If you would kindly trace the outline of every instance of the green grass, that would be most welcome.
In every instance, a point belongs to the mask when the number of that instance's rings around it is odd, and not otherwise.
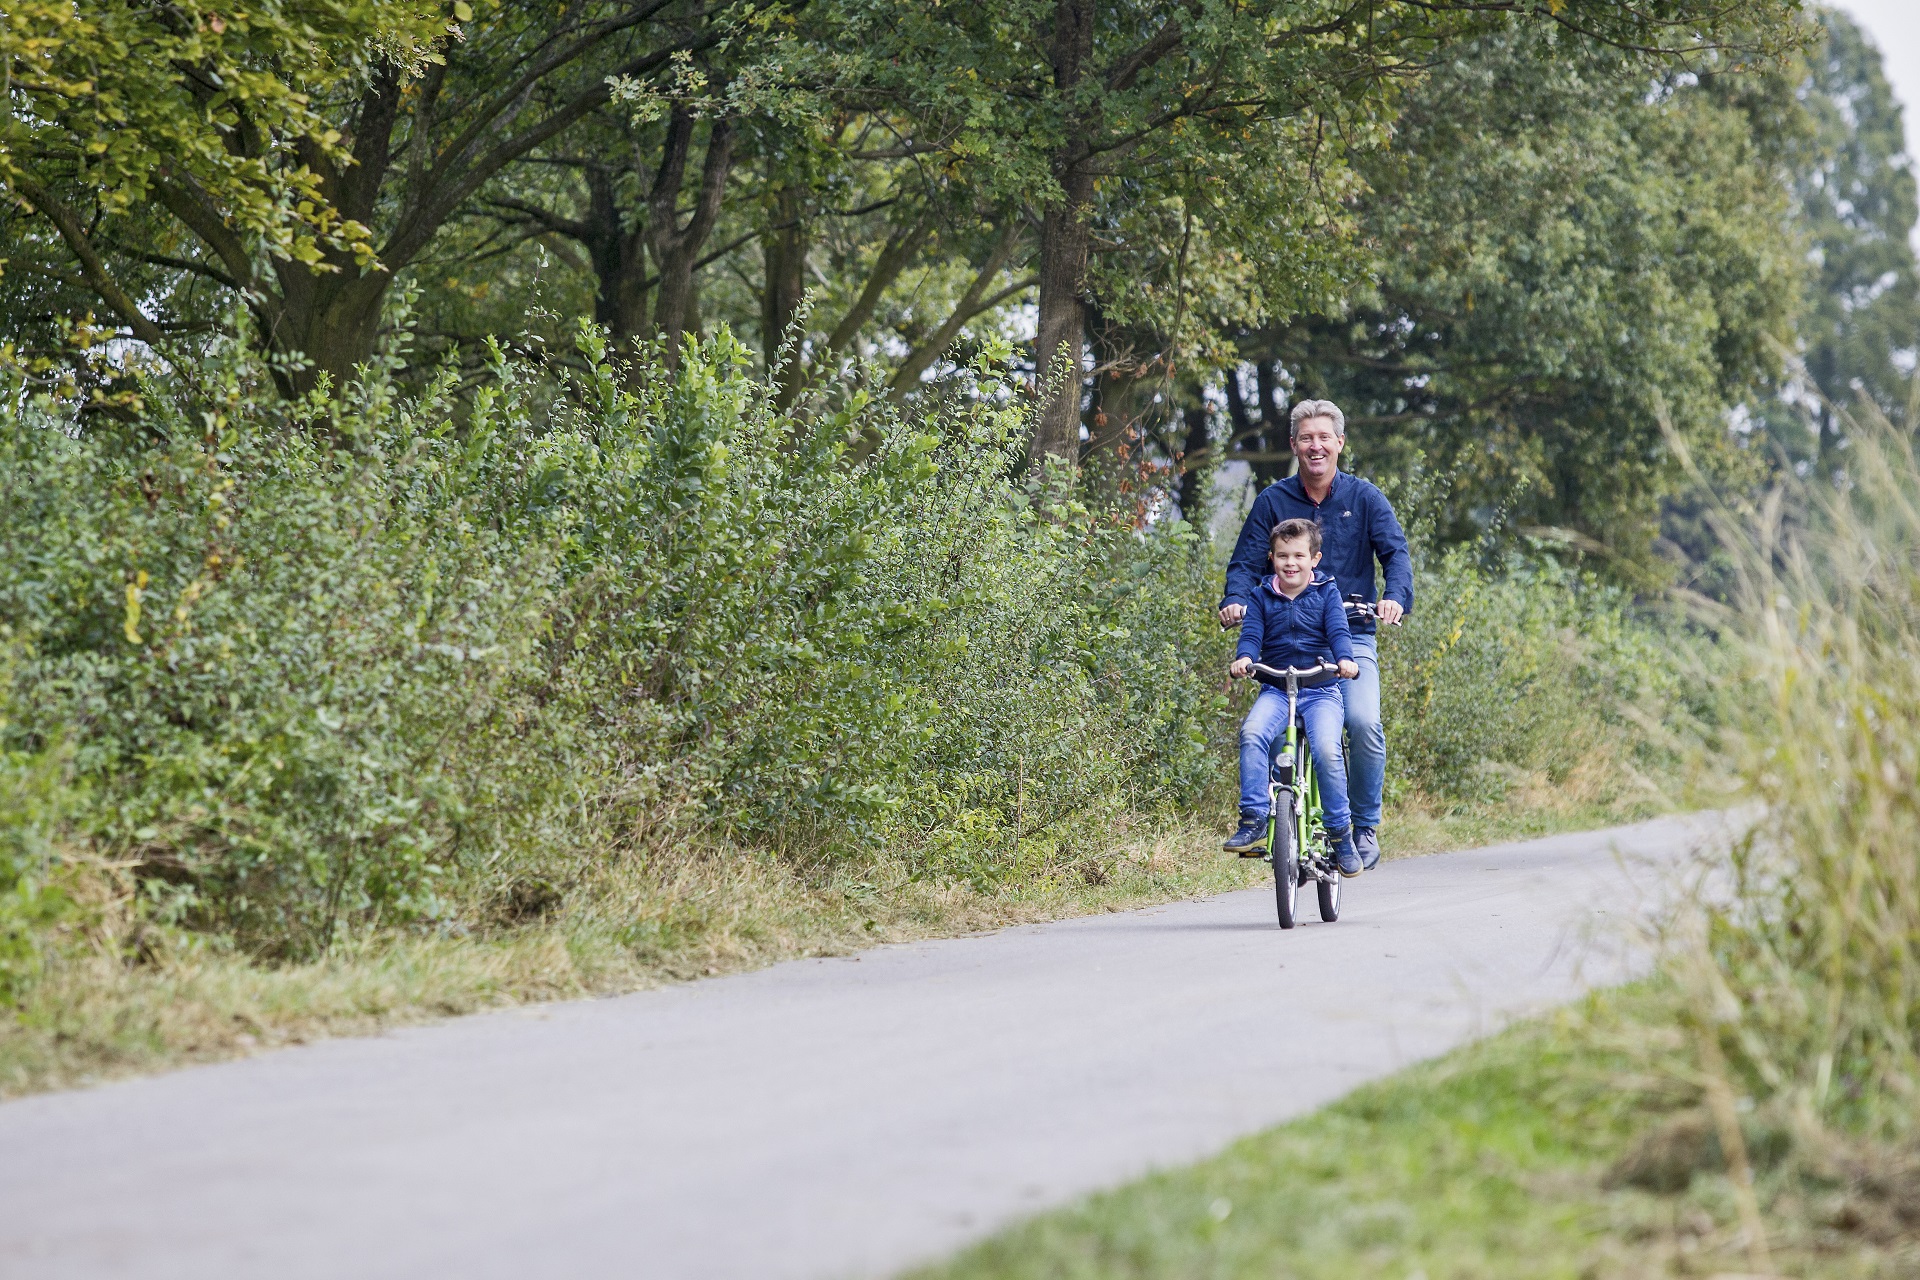
[[[1696,1114],[1691,1099],[1668,1078],[1646,1074],[1648,1033],[1671,1024],[1671,999],[1643,988],[1595,997],[1576,1009],[1520,1027],[1370,1086],[1309,1117],[1239,1142],[1213,1160],[1157,1175],[1015,1227],[918,1276],[918,1280],[1189,1278],[1479,1280],[1734,1275],[1748,1271],[1729,1181],[1709,1166],[1671,1195],[1613,1183],[1631,1151],[1644,1166],[1649,1143]],[[1920,1274],[1920,1254],[1867,1184],[1844,1164],[1792,1160],[1763,1175],[1777,1269],[1795,1276],[1858,1277]]]

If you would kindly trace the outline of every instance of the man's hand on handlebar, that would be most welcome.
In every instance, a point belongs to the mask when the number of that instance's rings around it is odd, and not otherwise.
[[[1382,598],[1375,607],[1376,617],[1380,623],[1388,625],[1398,625],[1406,612],[1398,601]]]
[[[1238,625],[1244,618],[1246,611],[1246,605],[1237,603],[1230,603],[1221,607],[1218,614],[1220,624],[1223,630]]]

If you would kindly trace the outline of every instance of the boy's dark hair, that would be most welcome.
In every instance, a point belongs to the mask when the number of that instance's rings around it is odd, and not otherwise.
[[[1283,541],[1290,541],[1304,537],[1308,541],[1309,554],[1319,554],[1322,542],[1321,530],[1317,521],[1301,518],[1292,518],[1280,522],[1273,527],[1270,540],[1270,551]]]

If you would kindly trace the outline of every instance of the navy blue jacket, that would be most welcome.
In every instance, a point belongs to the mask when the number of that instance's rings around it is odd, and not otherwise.
[[[1352,660],[1353,653],[1345,607],[1334,579],[1319,572],[1300,595],[1290,600],[1280,593],[1275,576],[1269,575],[1256,591],[1242,623],[1237,656],[1251,658],[1274,667],[1311,667],[1331,657],[1336,661]]]
[[[1396,600],[1410,613],[1413,605],[1413,575],[1406,537],[1385,495],[1373,484],[1344,472],[1337,472],[1326,502],[1315,505],[1306,495],[1298,475],[1282,479],[1258,494],[1229,560],[1223,604],[1238,603],[1251,606],[1263,578],[1269,574],[1271,533],[1276,524],[1292,517],[1319,521],[1323,540],[1320,571],[1336,579],[1340,598],[1357,593],[1370,602],[1377,599],[1374,566],[1376,558],[1384,571],[1386,598]],[[1375,629],[1372,620],[1353,620],[1353,630],[1367,634]]]

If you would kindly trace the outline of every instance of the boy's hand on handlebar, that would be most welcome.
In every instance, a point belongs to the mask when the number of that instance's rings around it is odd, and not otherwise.
[[[1359,671],[1357,663],[1352,660],[1343,660],[1337,663],[1337,669],[1341,678],[1354,679],[1358,677]]]
[[[1251,674],[1253,663],[1252,659],[1242,656],[1235,659],[1230,667],[1230,675],[1235,678],[1244,678]]]
[[[1390,625],[1398,625],[1405,613],[1403,606],[1397,601],[1383,598],[1376,604],[1376,617],[1380,623]]]

